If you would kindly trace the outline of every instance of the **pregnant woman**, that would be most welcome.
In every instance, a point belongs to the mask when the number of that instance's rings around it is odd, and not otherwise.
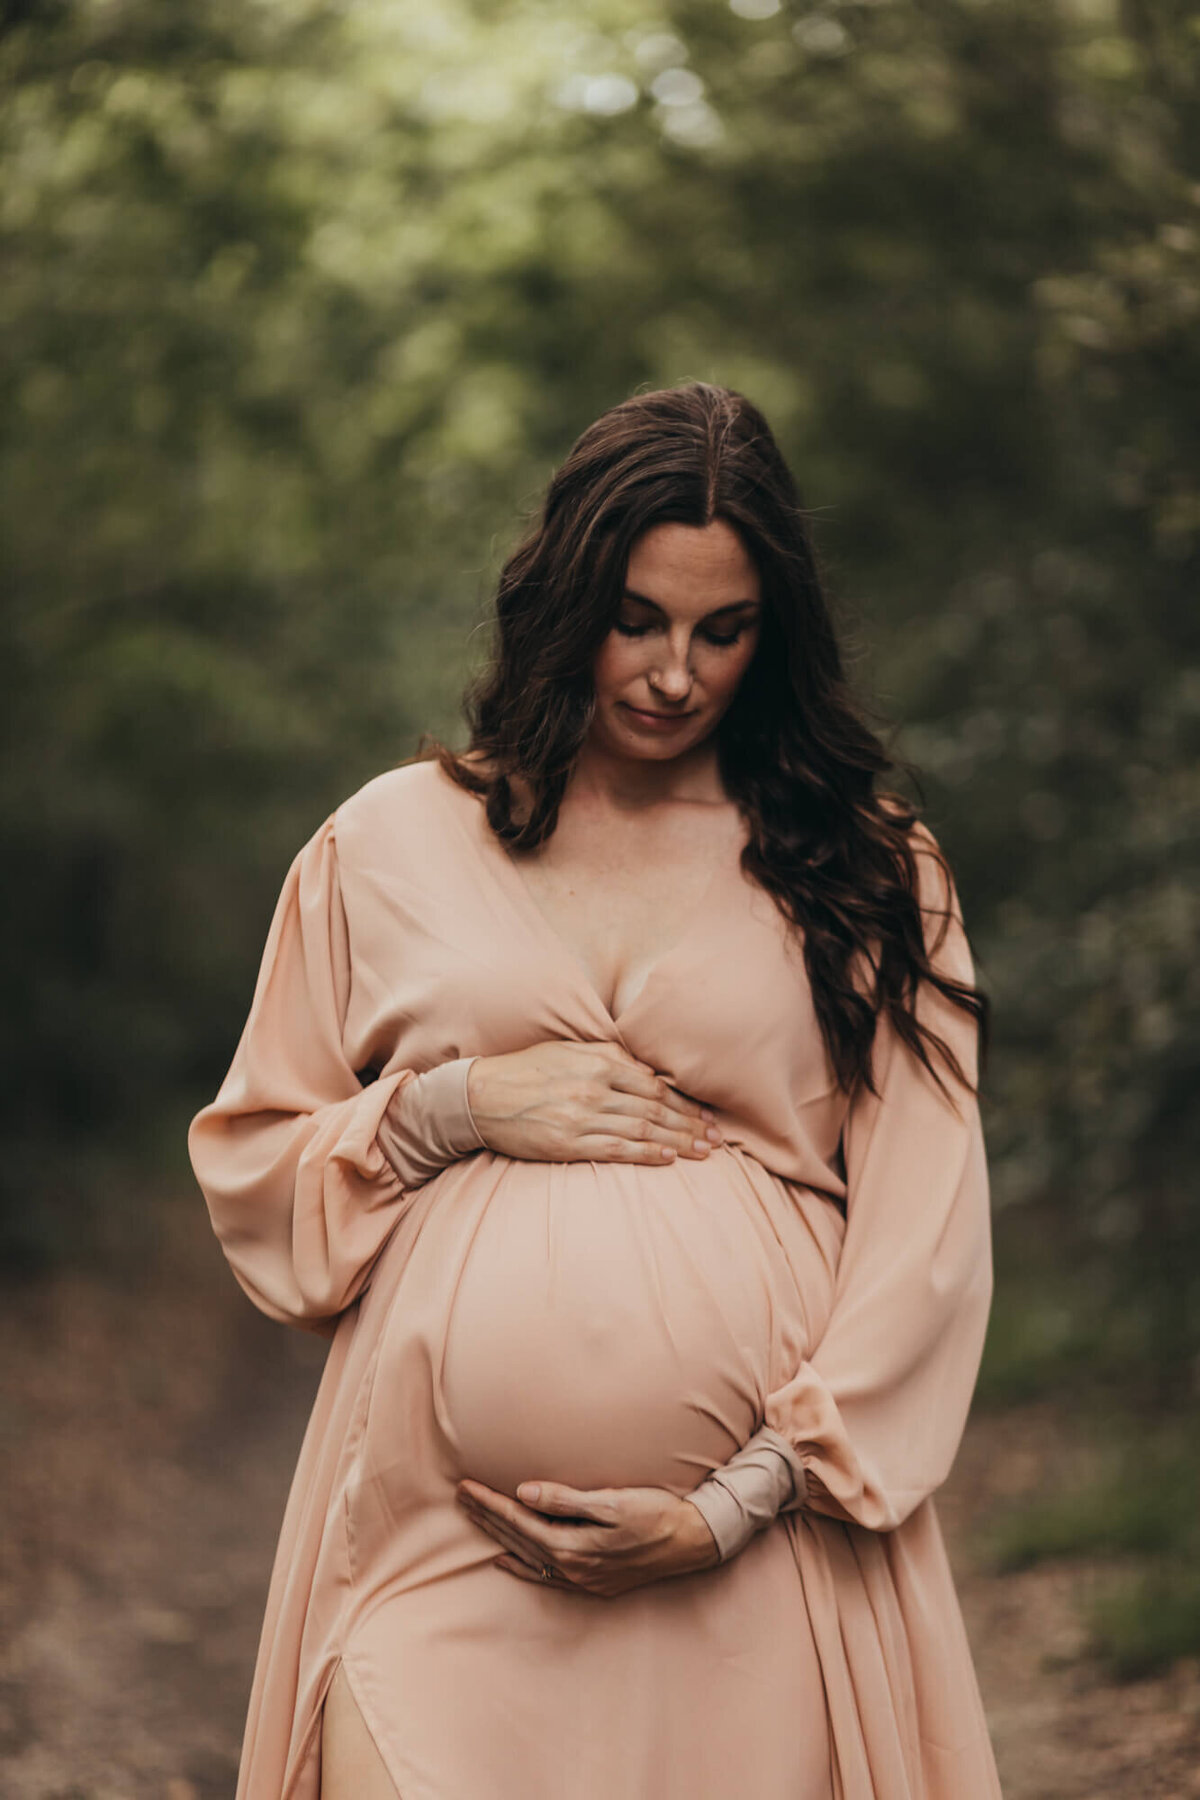
[[[233,1272],[262,1311],[332,1339],[282,1530],[251,1701],[239,1800],[988,1800],[999,1791],[965,1635],[931,1500],[954,1459],[976,1374],[991,1290],[987,1179],[974,1082],[983,1015],[951,876],[929,832],[880,781],[891,765],[852,707],[795,488],[764,418],[738,394],[698,383],[626,401],[586,431],[551,484],[542,519],[502,571],[494,662],[469,699],[471,742],[383,774],[339,807],[294,860],[273,920],[249,1017],[227,1079],[190,1131],[192,1159]]]

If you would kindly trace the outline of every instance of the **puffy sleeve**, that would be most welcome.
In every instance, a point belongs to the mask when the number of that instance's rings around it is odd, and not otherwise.
[[[335,822],[332,817],[297,855],[288,873],[272,919],[250,1010],[231,1065],[214,1101],[199,1112],[189,1128],[189,1154],[218,1239],[239,1283],[258,1307],[274,1319],[321,1330],[363,1292],[375,1261],[419,1183],[447,1161],[480,1146],[464,1096],[469,1057],[419,1076],[413,1069],[392,1070],[364,1087],[347,1059],[342,1040],[351,980],[350,943],[339,877]]]
[[[875,1045],[876,1095],[862,1088],[852,1099],[841,1138],[847,1185],[847,1222],[830,1319],[820,1341],[789,1383],[767,1397],[764,1426],[787,1441],[803,1470],[794,1503],[880,1531],[896,1527],[946,1478],[959,1445],[978,1371],[991,1297],[992,1275],[988,1179],[977,1097],[945,1070],[945,1092],[883,1018]],[[929,835],[921,830],[916,845],[927,946],[938,971],[969,982],[974,974],[956,893],[936,860]],[[920,1018],[953,1049],[973,1087],[977,1077],[976,1026],[971,1015],[922,982],[917,1000]]]

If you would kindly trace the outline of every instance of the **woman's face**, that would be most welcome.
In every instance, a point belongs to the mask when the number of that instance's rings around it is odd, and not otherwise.
[[[737,531],[723,520],[701,527],[665,522],[646,531],[630,553],[617,619],[597,654],[593,670],[596,704],[591,740],[614,755],[663,762],[691,749],[712,733],[730,704],[758,644],[762,601],[758,573]]]

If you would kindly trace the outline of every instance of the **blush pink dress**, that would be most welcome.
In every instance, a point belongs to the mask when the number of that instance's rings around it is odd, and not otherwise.
[[[999,1791],[972,1663],[930,1496],[951,1467],[977,1372],[991,1289],[987,1176],[976,1101],[958,1086],[948,1099],[891,1031],[879,1028],[877,1094],[839,1092],[826,1059],[802,958],[773,902],[732,860],[716,868],[705,896],[634,998],[614,1018],[542,915],[476,799],[426,761],[383,774],[340,807],[296,858],[279,899],[247,1024],[218,1098],[193,1121],[189,1149],[225,1253],[245,1291],[270,1316],[332,1335],[282,1529],[250,1705],[238,1800],[318,1800],[323,1699],[340,1662],[401,1800],[988,1800]],[[516,1162],[483,1148],[406,1187],[380,1148],[383,1116],[402,1085],[456,1058],[510,1052],[551,1037],[622,1045],[716,1110],[727,1142],[703,1162],[644,1165]],[[684,1495],[766,1424],[798,1450],[808,1494],[722,1566],[605,1601],[522,1583],[494,1566],[499,1549],[454,1503],[462,1474],[503,1489],[540,1476],[584,1487],[653,1484]],[[928,935],[941,967],[967,977],[971,965],[955,902],[921,853]],[[975,1069],[972,1021],[924,989],[921,1012]]]

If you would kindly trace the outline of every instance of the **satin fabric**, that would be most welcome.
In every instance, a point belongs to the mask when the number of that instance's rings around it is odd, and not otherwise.
[[[614,1017],[539,911],[475,799],[427,761],[383,774],[340,807],[295,858],[275,912],[249,1017],[226,1081],[189,1133],[193,1163],[234,1275],[269,1316],[332,1335],[283,1524],[250,1706],[238,1800],[317,1800],[323,1695],[340,1663],[403,1800],[713,1800],[732,1791],[778,1800],[984,1800],[999,1791],[971,1660],[931,1500],[957,1449],[978,1366],[991,1288],[986,1167],[977,1104],[960,1085],[945,1094],[886,1024],[876,1042],[877,1093],[840,1091],[825,1056],[801,952],[773,903],[732,861],[716,868],[706,894],[633,998]],[[498,1054],[553,1037],[622,1045],[715,1109],[727,1142],[702,1164],[524,1164],[481,1149],[406,1187],[378,1143],[388,1103],[415,1076],[461,1056]],[[724,1566],[607,1602],[522,1584],[493,1565],[499,1550],[453,1503],[462,1474],[508,1489],[537,1476],[590,1486],[650,1483],[684,1494],[766,1424],[800,1453],[807,1497]],[[941,969],[970,977],[962,918],[918,830],[927,937]],[[974,1074],[973,1023],[926,988],[920,1011]]]

